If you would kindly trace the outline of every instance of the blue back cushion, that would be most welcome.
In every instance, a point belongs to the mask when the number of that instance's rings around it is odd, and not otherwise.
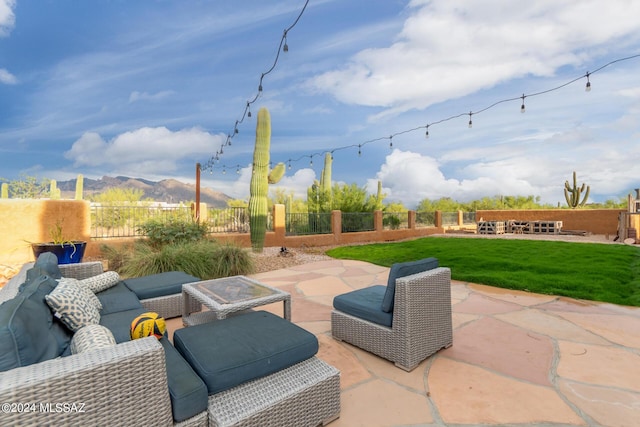
[[[56,332],[63,334],[65,330],[58,330],[60,325],[55,323],[51,311],[44,301],[44,295],[58,283],[49,276],[43,275],[25,284],[21,292],[14,298],[5,302],[0,305],[0,371],[6,371],[14,368],[29,365],[54,358],[62,354],[64,343],[64,337],[57,336]],[[70,332],[66,339],[70,339]]]
[[[415,261],[393,264],[390,270],[388,280],[386,292],[382,304],[382,311],[389,313],[393,311],[395,294],[395,283],[397,278],[403,277],[419,273],[425,271],[433,269],[438,267],[438,259],[431,257]]]

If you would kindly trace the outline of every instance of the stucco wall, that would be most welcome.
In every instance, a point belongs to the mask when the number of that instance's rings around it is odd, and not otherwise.
[[[616,235],[618,226],[618,215],[625,210],[611,209],[603,209],[599,210],[591,209],[557,209],[553,210],[480,210],[476,212],[476,221],[504,221],[511,220],[534,221],[538,220],[543,221],[563,221],[562,229],[567,230],[581,230],[589,232],[593,234]]]
[[[35,260],[29,243],[46,242],[51,240],[50,231],[55,227],[57,220],[61,223],[64,238],[70,240],[90,240],[90,229],[91,225],[90,212],[90,202],[82,200],[55,200],[33,199],[0,199],[0,252],[0,265],[9,266],[18,265]]]

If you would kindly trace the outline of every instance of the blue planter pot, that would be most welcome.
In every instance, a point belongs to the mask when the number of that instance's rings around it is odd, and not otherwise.
[[[82,260],[86,246],[86,242],[82,241],[74,241],[72,242],[63,244],[45,243],[32,244],[32,249],[36,260],[39,256],[39,255],[45,252],[51,252],[55,254],[58,259],[58,264],[63,264],[80,263]]]

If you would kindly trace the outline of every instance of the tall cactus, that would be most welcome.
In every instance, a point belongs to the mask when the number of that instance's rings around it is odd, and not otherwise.
[[[50,198],[53,199],[60,199],[61,195],[60,189],[57,188],[57,182],[55,179],[51,179],[50,182]]]
[[[268,189],[268,184],[275,184],[281,179],[285,171],[285,167],[284,163],[280,163],[269,173],[271,125],[269,111],[264,107],[259,110],[257,115],[256,140],[254,149],[252,177],[250,184],[250,197],[248,206],[250,218],[250,236],[253,252],[262,252],[266,233],[268,207],[267,203]]]
[[[75,193],[75,200],[82,200],[83,198],[83,176],[82,174],[78,174],[76,182]]]
[[[582,207],[586,202],[588,198],[590,190],[590,186],[586,186],[586,191],[583,198],[580,202],[581,195],[585,190],[585,184],[584,182],[580,188],[578,188],[577,183],[576,171],[573,171],[573,187],[570,186],[569,181],[565,181],[564,193],[568,206],[574,209],[578,207],[578,206]]]
[[[331,210],[332,206],[332,162],[333,158],[331,153],[326,153],[325,156],[323,169],[321,173],[321,179],[319,184],[321,211],[325,212]]]
[[[9,197],[8,190],[9,186],[8,183],[2,183],[1,186],[0,198],[5,198],[5,199]]]

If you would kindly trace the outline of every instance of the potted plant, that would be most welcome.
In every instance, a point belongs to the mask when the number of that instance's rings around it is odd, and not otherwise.
[[[43,243],[32,243],[31,246],[36,260],[43,252],[51,252],[55,254],[58,259],[58,264],[63,264],[80,263],[83,257],[86,246],[86,241],[70,240],[64,237],[61,221],[58,220],[55,225],[49,231],[51,241]]]

